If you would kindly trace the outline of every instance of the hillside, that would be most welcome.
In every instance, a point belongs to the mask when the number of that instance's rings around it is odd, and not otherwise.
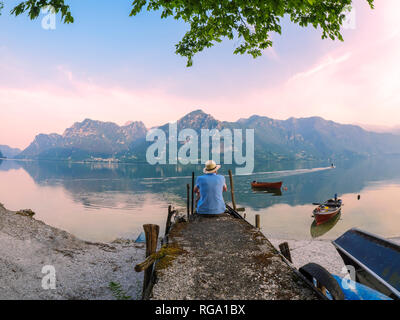
[[[0,154],[4,155],[2,156],[8,158],[12,158],[16,156],[21,153],[21,150],[17,148],[12,148],[6,145],[0,145]]]
[[[343,159],[356,156],[371,156],[381,154],[387,154],[400,153],[400,136],[387,133],[373,133],[354,125],[344,125],[318,117],[278,120],[256,115],[234,122],[220,121],[205,113],[201,110],[195,110],[177,121],[178,131],[187,128],[193,129],[200,135],[201,129],[254,129],[255,135],[255,155],[256,161],[287,159],[287,160],[302,159],[308,160],[331,159]],[[107,160],[131,162],[144,161],[147,148],[151,143],[146,141],[145,137],[148,130],[142,122],[131,122],[124,126],[109,122],[103,122],[86,119],[65,130],[64,134],[39,134],[28,148],[17,157],[33,159],[82,160]],[[169,125],[165,124],[159,127],[168,135]]]
[[[136,141],[140,140],[144,140],[147,130],[142,122],[132,122],[127,125],[122,127],[110,122],[103,122],[87,119],[82,122],[78,122],[64,131],[63,135],[55,134],[51,134],[47,135],[43,134],[38,135],[35,139],[18,157],[21,158],[44,159],[59,159],[82,160],[102,158],[110,158],[121,152],[130,150]]]

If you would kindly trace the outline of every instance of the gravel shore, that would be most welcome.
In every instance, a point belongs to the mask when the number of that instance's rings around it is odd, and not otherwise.
[[[142,283],[142,274],[137,274],[134,270],[134,265],[143,260],[145,254],[143,246],[139,246],[130,241],[117,241],[110,244],[94,243],[83,241],[64,231],[49,226],[42,222],[30,217],[20,215],[6,209],[0,204],[0,299],[13,300],[47,300],[51,299],[64,300],[77,300],[116,299],[122,297],[140,298]],[[56,273],[56,289],[44,290],[42,284],[43,280],[48,273],[42,273],[44,266],[53,266]],[[121,288],[120,294],[117,294],[109,288],[112,281]]]
[[[325,240],[298,240],[276,239],[269,239],[272,244],[278,249],[280,244],[284,242],[288,242],[291,252],[291,256],[295,267],[299,268],[309,263],[313,262],[322,266],[330,272],[337,275],[346,275],[342,272],[344,265],[343,261],[337,251],[332,244],[331,241]]]

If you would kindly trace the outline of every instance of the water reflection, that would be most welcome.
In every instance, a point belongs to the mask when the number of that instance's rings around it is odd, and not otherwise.
[[[202,166],[151,166],[144,164],[133,165],[102,163],[28,162],[5,161],[0,163],[0,201],[12,209],[31,208],[38,212],[38,217],[50,224],[70,231],[82,238],[93,240],[109,240],[118,236],[140,233],[142,223],[156,223],[163,227],[165,220],[166,209],[170,203],[186,206],[186,184],[191,182],[191,172],[202,173]],[[254,175],[235,177],[236,200],[240,207],[246,207],[248,217],[252,220],[255,214],[261,214],[263,231],[270,236],[302,239],[309,238],[313,202],[321,202],[338,193],[344,201],[342,220],[329,230],[311,230],[311,236],[316,235],[323,238],[334,238],[350,227],[358,227],[387,236],[400,236],[400,210],[393,204],[400,191],[400,157],[388,157],[338,162],[335,169],[330,168],[330,163],[316,162],[270,162],[256,166]],[[284,181],[283,191],[267,192],[252,190],[250,183],[254,180],[265,181]],[[220,174],[227,174],[229,167],[223,167]],[[357,200],[357,194],[362,194],[361,200]],[[224,196],[229,201],[229,193]]]
[[[341,211],[340,213],[334,216],[333,218],[326,222],[318,226],[316,222],[315,219],[311,225],[310,232],[312,238],[317,238],[323,236],[333,228],[334,228],[339,221],[341,217]]]
[[[282,190],[280,189],[267,189],[269,188],[263,189],[257,188],[252,188],[253,193],[257,194],[269,194],[273,196],[282,196]]]

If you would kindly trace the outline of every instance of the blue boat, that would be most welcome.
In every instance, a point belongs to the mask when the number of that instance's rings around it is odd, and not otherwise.
[[[342,278],[336,275],[332,275],[338,283],[343,291],[345,300],[393,300],[385,295],[377,291],[357,282],[353,281],[349,279]]]
[[[337,300],[400,300],[400,247],[398,244],[380,237],[358,229],[351,229],[334,241],[332,242],[348,269],[352,269],[353,273],[353,278],[348,277],[342,278],[336,275],[330,274],[326,269],[319,265],[314,263],[310,263],[299,269],[301,274],[328,299]]]
[[[345,265],[352,266],[355,270],[356,281],[385,295],[393,299],[400,299],[400,245],[391,241],[358,229],[351,229],[334,241],[332,242],[338,252],[344,261]]]

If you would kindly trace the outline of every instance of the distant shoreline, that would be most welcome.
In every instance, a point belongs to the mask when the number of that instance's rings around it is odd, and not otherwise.
[[[38,161],[49,162],[56,162],[77,163],[81,164],[88,163],[108,163],[129,164],[148,164],[148,161],[122,161],[117,159],[115,160],[79,160],[57,159],[39,159],[17,158],[0,158],[0,160],[8,160],[26,162],[34,162]],[[269,159],[265,160],[263,159],[259,161],[278,162],[302,162],[306,163],[315,162],[325,162],[330,163],[329,159]],[[192,165],[202,165],[200,158],[198,164],[189,164]],[[167,164],[165,165],[177,165],[186,166],[181,164]],[[351,159],[343,159],[340,161],[346,161]],[[230,165],[224,165],[227,166],[232,166]]]
[[[129,165],[146,164],[150,164],[146,161],[122,161],[117,159],[111,160],[103,159],[105,160],[89,160],[91,159],[83,160],[55,159],[39,159],[17,158],[0,158],[0,160],[12,161],[23,162],[59,162],[77,164],[103,163],[106,164],[120,164]],[[332,163],[332,159],[261,159],[255,162],[256,165],[262,163],[270,162],[275,163],[289,163],[293,162],[300,163],[320,163],[325,162],[330,165]],[[384,157],[400,157],[400,153],[392,153],[394,154],[371,155],[372,156],[363,157],[357,156],[353,158],[349,158],[337,159],[335,163],[344,161],[348,161],[356,159],[364,159]],[[191,164],[188,166],[201,166],[202,164],[200,158],[198,164]],[[177,164],[168,164],[168,163],[164,165],[187,166],[179,163]],[[235,166],[232,164],[230,165],[223,165],[226,167],[231,166]]]

